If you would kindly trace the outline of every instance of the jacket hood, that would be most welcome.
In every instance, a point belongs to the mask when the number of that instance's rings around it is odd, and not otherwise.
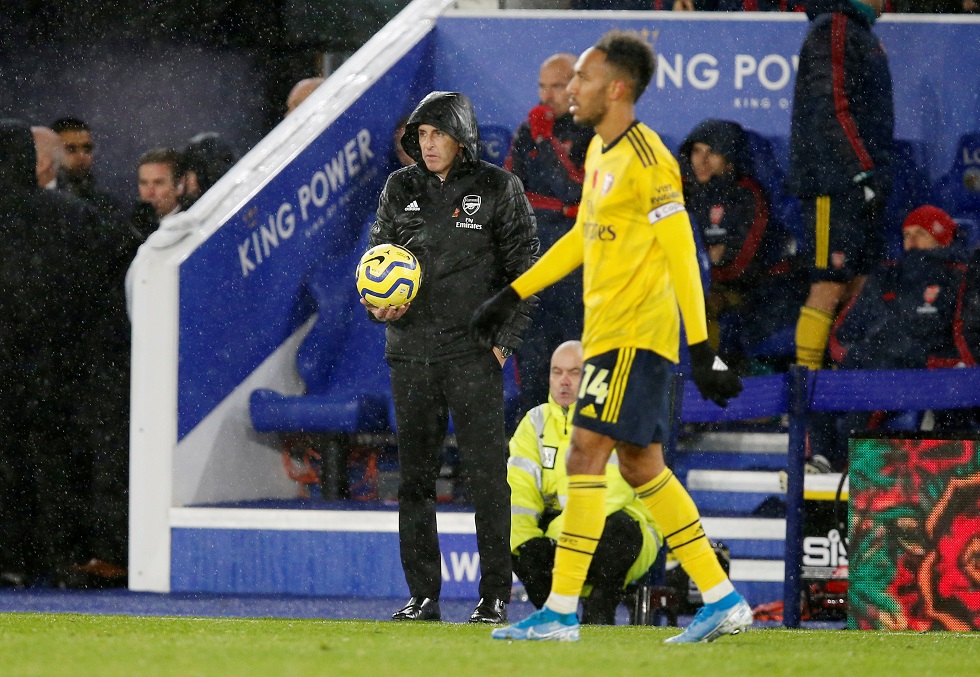
[[[0,119],[0,185],[7,189],[14,188],[23,190],[37,187],[37,177],[36,170],[37,164],[36,149],[30,126],[25,122],[15,119]]]
[[[213,185],[237,162],[239,155],[235,148],[218,134],[213,132],[206,132],[194,136],[190,141],[183,154],[184,170],[196,172],[201,192],[205,192]]]
[[[424,166],[422,154],[418,139],[418,129],[421,124],[428,124],[449,134],[463,147],[463,158],[465,163],[477,163],[480,158],[480,146],[478,126],[474,107],[470,99],[463,93],[435,91],[426,95],[410,116],[402,140],[403,148],[410,157]]]
[[[733,166],[736,179],[754,176],[755,172],[754,163],[748,141],[748,135],[738,123],[724,120],[709,119],[699,123],[683,142],[679,150],[679,154],[685,174],[690,171],[690,158],[694,143],[704,143],[711,147],[713,151],[723,155]]]
[[[841,12],[864,22],[869,23],[866,17],[854,6],[854,2],[860,0],[805,0],[805,7],[807,16],[811,21],[822,14],[837,12]]]

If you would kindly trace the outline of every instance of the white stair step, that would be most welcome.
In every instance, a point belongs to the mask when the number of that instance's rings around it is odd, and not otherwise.
[[[707,536],[713,540],[766,540],[781,541],[785,539],[786,525],[785,519],[767,518],[738,518],[716,517],[702,517],[701,521]]]
[[[782,486],[779,472],[752,471],[692,470],[687,473],[686,484],[688,490],[752,493],[785,494],[785,490]],[[804,489],[808,498],[829,500],[835,497],[842,475],[838,473],[828,473],[826,474],[809,474],[804,476]],[[841,498],[848,497],[849,480],[845,479]]]
[[[741,433],[710,432],[686,436],[678,441],[678,450],[682,452],[718,452],[787,454],[789,442],[789,435],[782,433]]]

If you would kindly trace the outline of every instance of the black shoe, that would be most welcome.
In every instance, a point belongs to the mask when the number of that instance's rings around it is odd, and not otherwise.
[[[393,614],[392,621],[437,621],[441,620],[441,615],[438,601],[430,598],[412,597],[404,607]]]
[[[502,624],[507,622],[507,610],[506,603],[502,600],[494,598],[481,598],[478,604],[467,621],[471,623]]]

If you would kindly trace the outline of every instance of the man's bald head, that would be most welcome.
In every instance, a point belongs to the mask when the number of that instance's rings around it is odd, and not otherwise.
[[[574,65],[577,59],[575,55],[568,53],[558,53],[549,57],[542,63],[539,73],[539,94],[540,102],[553,110],[556,118],[568,112],[569,106],[569,98],[566,88],[574,74]]]
[[[566,407],[575,402],[580,384],[583,361],[583,350],[581,341],[573,340],[562,343],[556,348],[552,355],[550,366],[549,391],[553,400],[562,407]]]
[[[303,79],[296,83],[290,92],[287,99],[287,110],[286,115],[290,114],[318,87],[323,83],[325,79],[321,77]]]
[[[64,145],[59,135],[49,128],[40,126],[35,126],[31,128],[34,139],[37,157],[36,171],[39,186],[44,187],[56,179],[58,171],[61,166],[64,156]]]

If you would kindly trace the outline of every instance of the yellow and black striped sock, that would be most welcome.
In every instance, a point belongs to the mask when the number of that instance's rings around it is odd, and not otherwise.
[[[567,500],[563,515],[563,528],[557,544],[553,574],[552,592],[558,595],[577,598],[580,594],[597,545],[602,534],[605,522],[605,506],[607,483],[605,475],[569,475]]]
[[[728,580],[703,530],[698,510],[691,496],[668,467],[651,481],[634,489],[664,534],[668,546],[702,593]]]
[[[822,369],[824,356],[833,322],[834,317],[824,311],[807,306],[802,306],[795,333],[797,364],[802,365],[814,370]]]

